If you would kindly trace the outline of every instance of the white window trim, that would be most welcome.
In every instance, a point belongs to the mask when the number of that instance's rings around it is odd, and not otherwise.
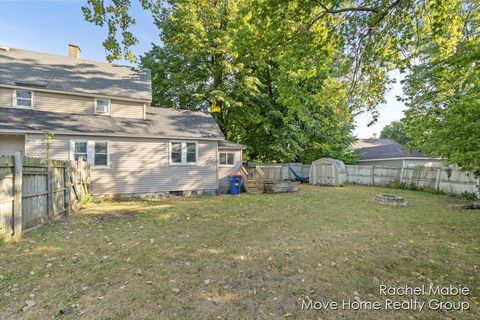
[[[196,141],[180,140],[170,140],[168,145],[169,163],[170,165],[175,166],[196,165],[198,164],[199,156],[198,142]],[[171,154],[172,147],[172,143],[181,143],[181,163],[175,162],[172,161],[172,152]],[[187,156],[187,143],[195,143],[196,158],[196,162],[186,162]]]
[[[94,112],[95,114],[104,115],[111,115],[111,99],[105,98],[96,97],[95,99],[94,97]],[[107,112],[103,112],[97,111],[97,100],[107,100],[108,102]]]
[[[34,109],[35,104],[34,101],[35,101],[34,96],[34,91],[28,90],[14,89],[12,95],[12,106],[13,108],[26,109]],[[21,106],[17,105],[17,91],[23,91],[30,92],[31,94],[31,106]]]
[[[235,167],[236,160],[235,157],[236,152],[226,151],[218,151],[218,163],[219,167]],[[220,161],[220,154],[223,153],[227,154],[226,159],[228,163],[228,154],[233,154],[234,159],[233,164],[221,164]]]
[[[110,168],[110,141],[104,140],[94,140],[92,144],[92,149],[93,147],[92,154],[92,166],[96,168]],[[105,165],[96,165],[94,164],[95,156],[95,143],[106,143],[107,153],[107,164]]]
[[[86,140],[71,140],[70,145],[70,160],[75,160],[75,151],[74,153],[75,147],[75,143],[86,143],[87,145],[86,151],[87,157],[87,161],[89,161],[89,154],[88,141]]]
[[[92,168],[110,168],[111,163],[110,160],[110,141],[106,140],[70,140],[70,160],[74,160],[74,149],[75,143],[80,142],[86,142],[87,144],[87,161],[91,164]],[[95,157],[95,143],[107,143],[107,165],[95,165],[94,163]]]

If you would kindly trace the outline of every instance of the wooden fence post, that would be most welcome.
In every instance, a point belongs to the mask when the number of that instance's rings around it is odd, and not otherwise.
[[[372,165],[371,170],[371,185],[374,186],[375,179],[374,178],[374,171],[375,167],[376,166]]]
[[[404,179],[404,173],[405,169],[402,161],[402,166],[400,172],[400,173],[399,185],[401,185],[405,182],[403,181]]]
[[[480,199],[480,175],[477,179],[477,199]]]
[[[77,170],[79,170],[79,176],[80,176],[77,182],[77,183],[79,182],[80,191],[79,192],[79,203],[81,206],[83,195],[84,195],[83,180],[84,179],[83,174],[84,168],[83,164],[83,160],[79,160],[77,164]]]
[[[439,190],[440,183],[441,173],[441,168],[438,168],[437,171],[435,186],[435,190]]]
[[[47,213],[48,219],[50,222],[53,218],[53,179],[52,164],[51,160],[48,160],[47,167]]]
[[[13,196],[14,197],[13,204],[13,235],[12,240],[17,241],[21,239],[22,231],[22,189],[23,167],[23,156],[21,152],[16,152],[15,155],[14,181]]]
[[[71,190],[70,173],[71,167],[70,169],[71,164],[68,160],[64,162],[65,166],[64,167],[64,204],[65,214],[66,216],[70,215],[71,211],[71,207],[70,203],[71,199]]]

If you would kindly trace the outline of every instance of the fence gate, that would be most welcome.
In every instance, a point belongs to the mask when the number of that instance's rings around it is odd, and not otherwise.
[[[89,174],[89,164],[84,161],[79,162],[55,160],[46,160],[39,158],[24,157],[19,152],[14,156],[0,156],[0,234],[4,235],[7,240],[13,240],[20,239],[23,230],[27,229],[51,220],[60,215],[68,215],[70,211],[78,209],[82,195],[88,192]]]

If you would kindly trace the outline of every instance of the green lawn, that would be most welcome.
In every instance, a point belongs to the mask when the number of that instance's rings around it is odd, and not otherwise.
[[[126,202],[90,204],[79,214],[27,233],[20,244],[0,244],[0,318],[45,319],[49,318],[144,319],[458,319],[480,319],[480,227],[478,210],[464,211],[450,208],[459,199],[413,191],[350,186],[342,188],[314,187],[306,185],[297,194],[229,196],[177,199],[154,202]],[[465,285],[472,291],[467,297],[438,297],[443,301],[467,301],[471,308],[462,313],[457,311],[333,311],[301,310],[302,301],[340,301],[354,298],[364,301],[386,300],[378,294],[380,284],[398,286],[405,285],[416,286],[430,283],[442,285]],[[405,197],[410,203],[408,207],[393,207],[377,204],[371,200],[377,194],[390,192]]]

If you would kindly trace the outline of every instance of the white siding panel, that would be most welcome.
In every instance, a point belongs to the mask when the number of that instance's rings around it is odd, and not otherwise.
[[[93,103],[94,99],[90,97],[86,97],[70,95],[49,93],[43,92],[35,92],[34,101],[34,106],[35,110],[43,111],[56,112],[70,113],[83,114],[94,114]]]
[[[235,165],[233,166],[224,166],[218,165],[218,170],[219,188],[224,189],[229,187],[229,174],[236,174],[241,173],[241,167],[242,163],[241,150],[223,149],[219,148],[218,152],[234,152],[235,154]]]
[[[34,108],[39,111],[43,111],[80,114],[94,114],[94,98],[82,96],[54,93],[34,91]],[[118,100],[111,100],[111,117],[118,117],[143,119],[143,111],[144,103]],[[0,107],[12,107],[12,99],[13,89],[0,88]]]
[[[397,159],[399,160],[388,160],[368,161],[364,161],[360,160],[358,161],[358,165],[365,166],[387,166],[398,167],[402,167],[402,159]]]
[[[0,88],[0,107],[11,107],[12,105],[12,96],[13,90],[9,89]]]
[[[24,152],[25,139],[23,135],[0,135],[0,156],[3,155],[14,155],[16,151]]]
[[[114,117],[132,118],[143,119],[143,110],[144,104],[142,103],[122,101],[116,100],[111,100],[111,116]]]
[[[146,193],[153,192],[176,191],[207,189],[218,189],[216,166],[217,141],[198,141],[198,151],[199,157],[197,165],[170,165],[168,159],[168,146],[169,140],[163,139],[110,138],[100,137],[94,140],[90,136],[89,140],[110,141],[110,168],[92,168],[92,193],[97,194]],[[85,140],[87,137],[71,136],[55,136],[51,145],[51,157],[57,159],[69,159],[70,140]],[[30,156],[37,156],[44,153],[45,145],[38,141],[43,137],[39,135],[30,135],[27,143],[26,154]]]

